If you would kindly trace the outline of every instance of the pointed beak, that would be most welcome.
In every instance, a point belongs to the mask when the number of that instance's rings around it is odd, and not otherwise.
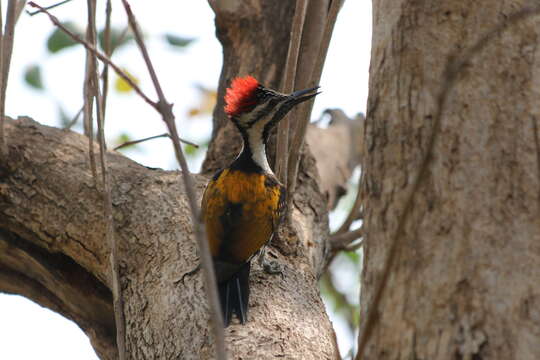
[[[292,108],[301,103],[311,99],[321,92],[317,92],[319,86],[311,88],[297,91],[296,91],[288,95],[281,95],[282,99],[282,105],[274,115],[270,123],[271,126],[273,126],[283,119],[284,117]]]
[[[287,104],[291,106],[291,107],[311,99],[317,95],[321,93],[316,91],[320,88],[317,86],[312,88],[301,90],[299,90],[294,92],[289,95],[289,99],[287,100]]]

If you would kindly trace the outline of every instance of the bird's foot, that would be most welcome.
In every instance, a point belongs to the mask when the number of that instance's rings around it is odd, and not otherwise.
[[[282,274],[282,267],[277,261],[269,260],[262,260],[261,264],[266,273],[273,275]]]
[[[268,255],[266,253],[268,248],[264,247],[260,252],[258,256],[258,262],[265,272],[272,275],[281,274],[282,274],[282,267],[277,261],[268,259]]]

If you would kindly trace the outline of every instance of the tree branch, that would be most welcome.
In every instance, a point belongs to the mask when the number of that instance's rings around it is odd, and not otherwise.
[[[44,10],[49,10],[65,4],[72,1],[73,0],[64,0],[55,4],[45,7],[44,6]],[[27,11],[27,14],[30,16],[34,16],[44,11],[40,9],[41,10],[32,11],[34,12]]]
[[[362,202],[362,193],[360,189],[360,180],[359,182],[357,193],[353,205],[346,218],[340,227],[336,232],[335,235],[346,233],[349,229],[351,225],[354,221],[358,219]],[[360,173],[360,179],[362,176]]]
[[[6,94],[9,72],[14,40],[14,34],[16,22],[18,17],[17,14],[17,0],[9,0],[8,4],[5,28],[3,33],[1,34],[0,51],[0,158],[7,156],[7,148],[4,130],[5,108]],[[0,29],[2,24],[0,20]]]
[[[100,281],[70,258],[62,254],[52,254],[11,232],[0,229],[0,292],[22,295],[76,322],[88,335],[93,346],[101,359],[113,360],[117,358],[114,340],[115,327],[112,306],[112,294]]]
[[[90,115],[92,111],[92,100],[95,100],[97,121],[98,125],[98,133],[100,160],[103,187],[102,190],[103,197],[104,219],[106,226],[106,240],[111,250],[110,257],[110,269],[113,299],[113,306],[116,329],[116,342],[119,360],[126,360],[125,336],[126,332],[125,327],[124,304],[120,282],[118,253],[119,248],[114,231],[114,223],[112,209],[112,199],[110,183],[110,177],[106,157],[105,158],[106,149],[104,129],[104,119],[102,103],[103,99],[100,93],[97,59],[96,54],[87,49],[87,57],[88,63],[87,70],[88,88],[85,87],[87,94],[85,101],[85,107],[90,108]],[[94,48],[96,45],[96,0],[87,0],[88,13],[87,40]],[[91,146],[90,154],[93,154],[92,134],[90,138]],[[93,120],[90,116],[90,124]]]
[[[157,135],[136,140],[126,142],[119,145],[114,148],[114,150],[117,150],[122,148],[125,147],[138,144],[147,141],[159,138],[167,137],[170,138],[170,137],[169,133],[165,133],[163,134]],[[199,148],[199,145],[196,144],[181,138],[178,140],[183,143],[194,147],[195,148]]]
[[[134,359],[146,359],[152,355],[167,358],[214,358],[214,344],[208,341],[211,331],[202,277],[193,277],[183,283],[175,283],[178,275],[190,270],[197,257],[189,206],[184,192],[177,191],[178,173],[145,168],[115,152],[106,152],[111,181],[113,216],[122,261],[120,267],[126,319],[126,346],[129,356]],[[66,286],[77,283],[89,286],[100,282],[108,291],[108,311],[100,311],[95,307],[85,307],[87,323],[76,321],[92,339],[101,339],[98,323],[114,324],[109,258],[110,248],[105,240],[106,225],[103,215],[103,196],[95,190],[86,158],[87,137],[75,133],[40,125],[28,119],[23,118],[16,121],[6,119],[6,133],[10,139],[10,158],[0,162],[0,228],[14,234],[41,251],[43,261],[50,265],[50,272],[56,280],[50,282],[36,272],[26,273],[28,277],[42,283],[57,298],[61,298],[67,310],[78,308],[77,302],[90,298],[97,292],[85,286],[69,294]],[[272,249],[269,254],[283,265],[283,277],[268,276],[258,266],[252,269],[250,319],[245,326],[232,325],[226,330],[232,358],[256,358],[286,357],[300,352],[308,358],[336,358],[337,352],[333,332],[317,290],[315,273],[324,261],[321,241],[323,225],[318,214],[309,212],[295,215],[295,226],[302,229],[302,241],[297,244],[298,255],[286,257]],[[13,273],[39,263],[34,260],[4,260],[8,252],[0,243],[0,266],[7,264]],[[94,280],[88,280],[70,267],[62,268],[63,261],[56,263],[48,262],[58,257],[71,260]],[[203,176],[195,175],[197,198],[201,195],[207,181]],[[116,353],[113,327],[107,338],[108,352]],[[1,284],[20,284],[15,275],[8,275]],[[24,242],[16,240],[15,245],[20,248]],[[13,288],[12,292],[25,293]],[[307,197],[311,202],[316,196]]]
[[[300,156],[301,148],[303,144],[310,118],[311,111],[313,106],[313,101],[308,101],[307,103],[300,106],[297,112],[298,119],[291,144],[289,154],[288,178],[287,187],[289,192],[293,193],[295,190],[298,174]],[[316,63],[311,76],[311,83],[308,87],[316,86],[320,81],[321,76],[329,45],[339,10],[342,4],[342,0],[332,0],[327,18],[326,24],[319,50]],[[288,208],[290,208],[292,201],[292,197],[288,197]]]
[[[81,114],[83,113],[84,109],[84,103],[83,105],[75,115],[64,127],[64,129],[69,130],[76,124]]]
[[[110,58],[113,52],[111,40],[111,21],[112,7],[111,0],[107,0],[106,5],[105,25],[104,34],[103,39],[104,37],[103,45],[106,56]],[[102,90],[101,94],[102,110],[104,119],[105,119],[107,100],[108,95],[109,65],[105,62],[103,63],[102,80]]]
[[[204,226],[201,221],[200,214],[200,209],[196,199],[194,183],[181,147],[178,133],[171,105],[166,99],[155,71],[142,37],[139,30],[138,25],[127,0],[122,0],[128,19],[129,23],[145,62],[159,99],[157,110],[159,111],[167,127],[174,146],[175,154],[182,171],[185,189],[191,211],[191,217],[199,249],[199,254],[204,273],[207,296],[210,307],[210,314],[214,330],[216,358],[220,360],[226,360],[227,356],[223,326],[223,321],[217,289],[217,283],[216,279],[209,247],[206,237]]]
[[[336,234],[330,237],[329,241],[330,243],[332,255],[329,258],[333,258],[337,252],[342,250],[346,250],[351,243],[358,239],[362,237],[364,233],[363,227],[340,234]]]
[[[93,118],[94,96],[94,88],[99,85],[94,82],[93,72],[95,72],[97,64],[94,60],[93,53],[86,49],[85,79],[83,86],[83,95],[84,99],[83,110],[83,123],[84,133],[88,138],[88,152],[91,171],[97,188],[98,180],[96,162],[94,151],[94,123]],[[86,40],[90,45],[95,46],[95,37],[91,27],[90,19],[88,19],[89,22],[87,26],[86,35]],[[88,18],[93,17],[88,13]]]
[[[287,94],[293,91],[295,86],[296,70],[299,58],[300,45],[302,37],[302,33],[307,7],[307,0],[296,0],[296,4],[290,36],[289,46],[285,68],[285,76],[283,80],[284,85],[282,91]],[[277,177],[283,184],[287,184],[288,159],[289,143],[289,135],[290,125],[289,116],[286,116],[278,125],[277,135],[276,156],[276,163],[275,167]]]
[[[4,88],[3,83],[6,82],[5,78],[3,74],[4,60],[4,51],[3,46],[4,42],[3,19],[3,14],[2,7],[0,1],[0,160],[5,157],[7,157],[7,145],[4,132],[5,106],[5,92],[1,90]]]

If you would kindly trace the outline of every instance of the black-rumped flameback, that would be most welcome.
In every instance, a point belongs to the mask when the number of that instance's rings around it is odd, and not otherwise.
[[[277,229],[284,212],[285,188],[276,178],[269,165],[266,155],[266,144],[271,129],[296,105],[312,98],[316,95],[317,88],[306,89],[289,94],[282,94],[263,86],[254,77],[246,76],[233,80],[225,95],[225,113],[238,129],[242,137],[244,146],[237,158],[227,167],[215,174],[207,186],[202,201],[202,210],[219,289],[219,293],[225,326],[229,325],[233,312],[243,325],[246,321],[249,299],[249,276],[251,259],[267,245]]]

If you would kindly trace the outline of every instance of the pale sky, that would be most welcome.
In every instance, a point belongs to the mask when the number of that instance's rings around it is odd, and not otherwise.
[[[207,137],[212,125],[209,117],[185,120],[187,111],[198,103],[199,96],[193,86],[200,84],[208,88],[217,87],[222,58],[220,45],[214,34],[213,13],[205,1],[182,2],[161,0],[147,1],[131,1],[132,7],[147,37],[147,44],[168,100],[173,102],[181,136],[196,142]],[[82,82],[84,70],[84,52],[80,46],[63,51],[60,55],[49,55],[45,45],[46,39],[53,29],[52,25],[44,15],[30,17],[23,13],[16,30],[16,40],[8,89],[6,113],[11,116],[27,115],[44,124],[58,126],[58,102],[73,116],[82,105]],[[371,0],[346,0],[337,22],[320,86],[323,92],[316,100],[312,117],[317,119],[325,108],[341,108],[350,116],[364,111],[367,99],[371,30]],[[72,322],[24,298],[0,294],[0,360],[51,359],[97,359],[86,335]],[[128,131],[132,138],[141,138],[166,132],[159,117],[148,105],[132,94],[127,95],[112,93],[108,101],[106,133],[110,139],[119,133]],[[125,154],[144,165],[169,169],[177,168],[168,139],[150,141],[141,146],[141,151],[130,151]],[[135,46],[129,46],[116,52],[112,60],[141,78],[140,86],[153,98],[154,94],[149,79],[145,76],[144,65]],[[83,27],[86,19],[86,2],[75,0],[54,10],[54,14],[61,20],[71,20]],[[24,70],[33,63],[40,63],[44,69],[43,79],[48,92],[35,91],[22,82]],[[164,33],[196,38],[196,42],[184,51],[172,50],[159,36]],[[346,354],[353,341],[346,333],[343,325],[330,314],[335,326],[342,355]],[[119,1],[113,1],[113,23],[121,27],[125,26],[125,17]],[[357,296],[358,278],[349,279],[352,297]],[[104,8],[98,6],[98,21],[103,19]],[[40,5],[45,6],[58,2],[34,0]],[[194,163],[191,170],[197,171],[199,165]]]

